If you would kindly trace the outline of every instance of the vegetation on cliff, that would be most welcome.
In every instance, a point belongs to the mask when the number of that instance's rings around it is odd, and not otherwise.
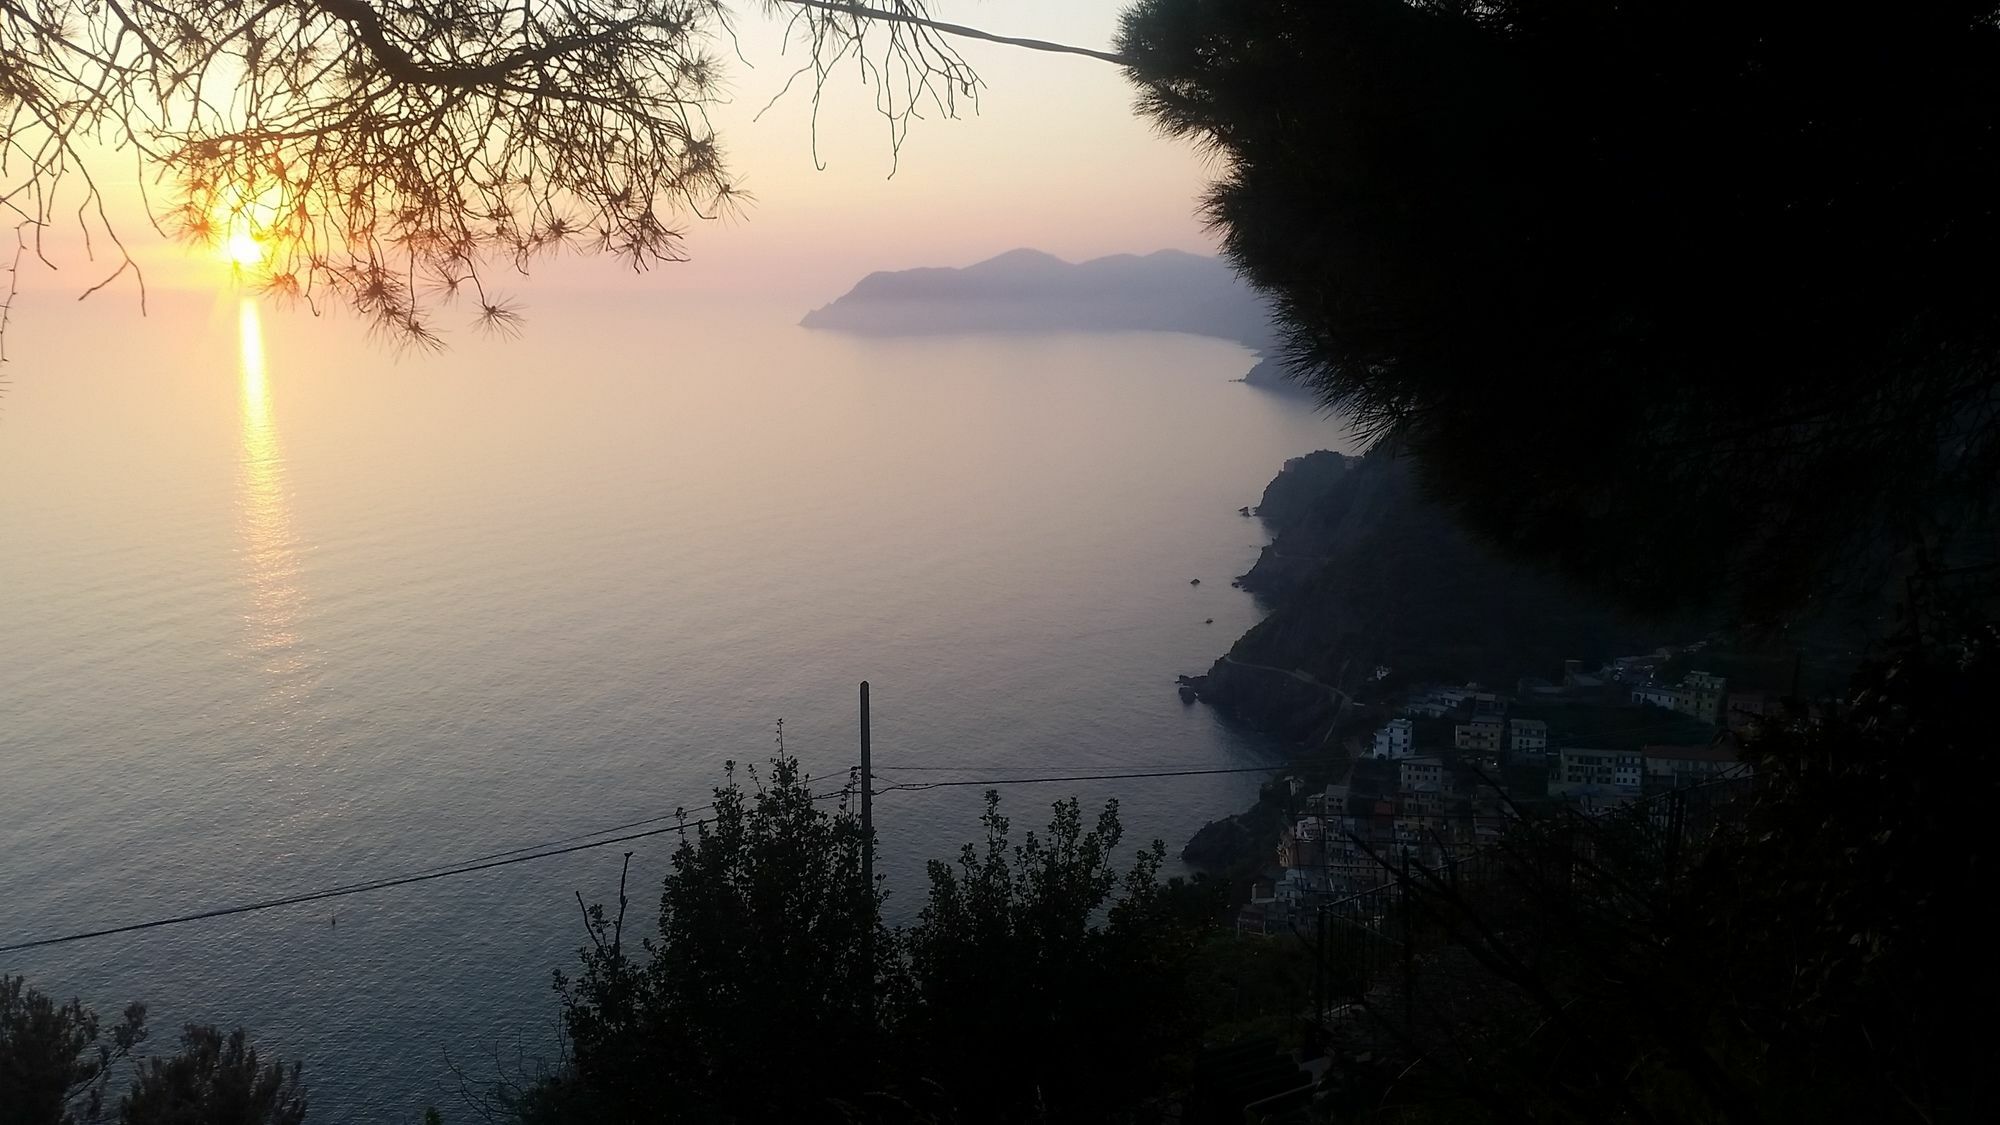
[[[497,1108],[530,1123],[697,1121],[1090,1122],[1122,1119],[1173,1094],[1207,1034],[1264,1013],[1245,1008],[1238,978],[1264,980],[1260,1003],[1288,1011],[1300,982],[1273,991],[1264,958],[1216,950],[1224,896],[1215,883],[1158,879],[1163,850],[1158,843],[1118,862],[1123,831],[1114,802],[1088,822],[1074,799],[1056,803],[1046,831],[1018,836],[989,794],[982,842],[966,845],[955,862],[933,861],[925,905],[913,926],[889,930],[880,919],[880,890],[861,891],[860,858],[866,843],[853,811],[816,800],[796,760],[781,756],[747,788],[734,776],[718,791],[712,822],[694,828],[675,853],[653,933],[638,942],[626,930],[624,890],[616,913],[593,908],[580,970],[557,978],[570,1056],[554,1073],[503,1099]]]

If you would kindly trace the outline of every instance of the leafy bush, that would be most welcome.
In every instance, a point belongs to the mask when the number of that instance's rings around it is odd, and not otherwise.
[[[106,1119],[106,1093],[115,1063],[132,1055],[147,1036],[145,1006],[132,1003],[105,1042],[98,1015],[75,999],[61,1005],[16,977],[0,977],[0,1125],[77,1125]],[[288,1070],[277,1060],[264,1065],[241,1029],[225,1036],[210,1026],[188,1025],[175,1054],[145,1059],[129,1092],[117,1102],[115,1120],[126,1125],[298,1125],[305,1120],[306,1104],[298,1065]]]
[[[1143,1104],[1166,1084],[1198,1034],[1197,995],[1189,969],[1221,910],[1216,888],[1157,879],[1165,849],[1156,842],[1121,873],[1112,857],[1123,835],[1114,802],[1087,829],[1075,800],[1057,803],[1049,830],[1014,845],[996,795],[988,795],[983,848],[967,845],[956,864],[932,863],[928,904],[913,927],[891,932],[880,921],[881,891],[859,885],[864,840],[854,811],[816,801],[797,762],[780,754],[747,794],[732,767],[709,820],[689,828],[664,882],[658,930],[634,949],[624,940],[625,895],[616,914],[593,907],[580,972],[556,977],[570,1054],[556,1072],[506,1101],[517,1118],[533,1122],[638,1122],[669,1116],[699,1121],[1102,1121]]]

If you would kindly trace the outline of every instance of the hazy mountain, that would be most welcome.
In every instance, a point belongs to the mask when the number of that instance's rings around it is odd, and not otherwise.
[[[808,314],[801,323],[806,327],[878,335],[916,335],[1003,331],[1089,330],[1150,330],[1177,331],[1235,340],[1262,351],[1274,343],[1269,305],[1221,260],[1168,249],[1147,255],[1116,255],[1073,264],[1039,251],[1021,248],[965,268],[926,268],[872,273],[837,300]]]

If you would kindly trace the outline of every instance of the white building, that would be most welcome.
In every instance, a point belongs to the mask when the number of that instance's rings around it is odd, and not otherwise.
[[[1400,759],[1409,757],[1413,753],[1414,723],[1410,718],[1399,718],[1390,721],[1375,734],[1373,757],[1388,759]]]
[[[1707,746],[1646,746],[1643,752],[1646,775],[1656,784],[1679,787],[1696,784],[1719,777],[1746,776],[1751,772],[1750,766],[1740,761],[1734,747],[1726,742]]]
[[[1443,785],[1442,764],[1438,759],[1431,757],[1412,757],[1404,759],[1400,766],[1400,788],[1405,791],[1416,793],[1441,791]]]
[[[1296,867],[1286,869],[1273,887],[1273,896],[1277,903],[1291,909],[1304,908],[1314,897],[1326,894],[1329,889],[1329,877],[1326,872],[1309,868]]]
[[[1549,794],[1556,796],[1596,793],[1637,794],[1642,786],[1646,761],[1641,753],[1617,751],[1562,748],[1556,751],[1556,761],[1549,777]]]
[[[1679,686],[1645,685],[1633,688],[1630,697],[1634,703],[1662,707],[1712,723],[1721,724],[1728,695],[1726,678],[1711,673],[1691,671]]]
[[[1546,752],[1548,744],[1548,725],[1545,720],[1533,719],[1516,719],[1511,722],[1511,734],[1510,751],[1519,754],[1541,755]]]
[[[1505,723],[1500,719],[1492,717],[1474,718],[1470,723],[1457,724],[1455,730],[1455,746],[1458,750],[1480,752],[1496,752],[1500,749],[1504,734]]]
[[[1690,704],[1690,697],[1682,689],[1664,685],[1646,685],[1632,689],[1630,696],[1633,703],[1654,706],[1685,712]]]

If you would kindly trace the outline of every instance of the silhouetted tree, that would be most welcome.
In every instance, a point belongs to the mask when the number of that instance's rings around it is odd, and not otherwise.
[[[1087,830],[1075,798],[1057,802],[1048,830],[1013,846],[996,792],[987,794],[984,849],[967,844],[955,866],[935,860],[929,865],[930,897],[918,921],[903,935],[909,955],[892,1018],[902,1057],[917,1075],[946,1089],[960,1121],[1102,1122],[1147,1096],[1163,1092],[1198,1035],[1192,967],[1223,903],[1212,887],[1157,881],[1165,850],[1158,840],[1121,874],[1113,857],[1124,832],[1113,800]]]
[[[2000,278],[1991,269],[2000,240],[2000,36],[1993,3],[1923,2],[1837,12],[1793,0],[1676,4],[1501,0],[1141,0],[1125,15],[1121,39],[1146,112],[1167,131],[1215,149],[1226,169],[1207,206],[1233,260],[1281,304],[1296,374],[1371,434],[1397,438],[1435,493],[1490,539],[1648,610],[1720,601],[1754,618],[1777,618],[1840,586],[1868,591],[1916,552],[1991,548],[1987,506],[2000,471]]]
[[[0,976],[0,1125],[53,1125],[100,1120],[104,1097],[114,1062],[129,1055],[145,1038],[145,1007],[136,1003],[128,1007],[105,1043],[98,1015],[74,999],[63,1005],[31,987],[20,977]]]
[[[865,990],[882,975],[891,944],[884,934],[875,945],[881,965],[864,963],[865,935],[880,927],[875,896],[860,889],[861,836],[857,817],[817,802],[796,759],[780,755],[746,793],[732,763],[711,815],[692,829],[675,852],[662,890],[657,931],[634,948],[623,940],[624,903],[613,917],[596,908],[586,916],[591,940],[576,976],[557,975],[571,1058],[557,1077],[528,1093],[523,1108],[528,1119],[617,1122],[658,1120],[667,1110],[691,1120],[823,1120],[832,1104],[857,1091],[857,1079],[879,1045],[864,1006]]]
[[[106,1095],[115,1062],[133,1055],[147,1037],[145,1005],[130,1004],[105,1043],[98,1015],[75,999],[61,1005],[16,977],[0,977],[0,1125],[78,1125],[107,1119]],[[226,1037],[212,1027],[191,1025],[185,1029],[177,1053],[144,1059],[129,1092],[118,1100],[114,1119],[126,1125],[298,1125],[305,1120],[306,1104],[297,1063],[289,1071],[277,1060],[264,1065],[240,1028]]]
[[[305,1120],[307,1105],[296,1062],[288,1071],[280,1061],[262,1062],[240,1028],[225,1037],[213,1027],[190,1025],[183,1032],[180,1051],[176,1055],[146,1059],[130,1092],[120,1101],[119,1120],[126,1125],[298,1125]]]
[[[635,949],[623,941],[624,912],[586,911],[591,938],[577,976],[557,975],[570,1053],[553,1074],[501,1102],[520,1120],[536,1122],[877,1120],[881,1121],[1097,1121],[1158,1095],[1195,1040],[1198,979],[1187,971],[1222,910],[1215,888],[1156,879],[1163,850],[1157,843],[1121,875],[1111,858],[1122,834],[1114,804],[1085,830],[1076,801],[1058,803],[1049,831],[1013,845],[995,797],[989,797],[984,850],[967,847],[958,865],[932,864],[929,903],[910,930],[890,933],[879,922],[880,895],[859,890],[862,838],[855,814],[815,798],[795,759],[779,756],[746,793],[733,768],[710,817],[690,830],[665,881],[657,933]]]

